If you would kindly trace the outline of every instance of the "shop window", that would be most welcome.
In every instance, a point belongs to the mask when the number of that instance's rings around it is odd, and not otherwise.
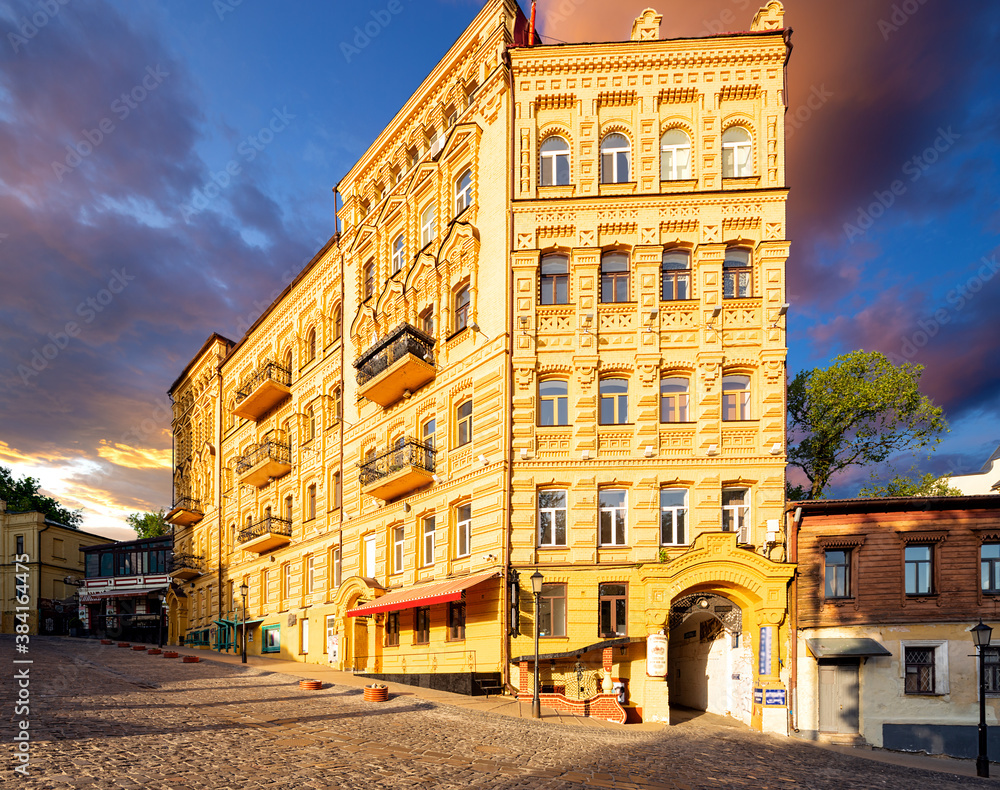
[[[414,609],[414,644],[428,644],[430,641],[430,607],[418,607]]]
[[[459,641],[465,639],[466,621],[466,605],[465,601],[454,601],[448,603],[448,637],[449,641]]]
[[[398,646],[400,642],[399,640],[400,634],[399,615],[398,611],[386,613],[384,633],[384,643],[386,647]]]
[[[262,627],[262,640],[261,653],[276,653],[280,652],[280,625],[270,625]]]

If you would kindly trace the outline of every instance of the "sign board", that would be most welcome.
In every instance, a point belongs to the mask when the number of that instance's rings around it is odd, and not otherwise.
[[[763,704],[763,689],[756,686],[753,690],[753,703],[759,705]]]
[[[764,706],[770,706],[782,707],[786,706],[786,689],[778,689],[766,689],[764,693]]]
[[[763,626],[760,628],[759,649],[759,675],[766,676],[771,674],[773,636],[774,626]]]
[[[647,676],[654,677],[665,677],[667,673],[667,663],[668,641],[667,636],[662,633],[654,633],[647,636],[647,646],[646,669]]]

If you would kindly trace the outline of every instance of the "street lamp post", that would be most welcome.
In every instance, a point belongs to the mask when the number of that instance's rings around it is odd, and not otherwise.
[[[539,621],[540,611],[540,596],[544,578],[542,574],[536,569],[530,578],[535,602],[534,616],[534,691],[532,705],[532,718],[541,719],[539,673],[539,641],[540,625]]]
[[[971,631],[978,651],[979,661],[979,703],[980,713],[978,729],[978,752],[976,762],[977,776],[989,778],[989,763],[987,741],[986,708],[985,706],[986,690],[985,663],[985,649],[990,645],[992,629],[981,621]]]
[[[241,663],[247,663],[246,644],[247,641],[246,636],[246,600],[248,592],[248,587],[245,582],[240,585],[239,589],[242,599],[243,607],[242,605],[241,640]]]
[[[165,596],[161,595],[159,597],[158,626],[158,647],[163,648],[163,612],[165,601]]]

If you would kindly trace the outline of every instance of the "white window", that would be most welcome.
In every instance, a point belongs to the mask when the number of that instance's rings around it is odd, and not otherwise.
[[[394,240],[392,248],[392,269],[393,273],[400,272],[403,266],[405,243],[403,234],[399,234]]]
[[[422,533],[423,531],[422,552],[422,565],[425,567],[433,565],[435,560],[435,532],[436,528],[434,515],[423,518]]]
[[[723,377],[722,410],[722,417],[724,421],[744,421],[750,419],[750,377],[743,375],[727,375]]]
[[[301,625],[300,638],[300,654],[308,654],[309,650],[309,621],[306,617],[299,621]]]
[[[342,567],[341,550],[338,548],[333,550],[333,582],[335,589],[340,587],[342,579]]]
[[[316,581],[315,576],[315,558],[311,556],[306,560],[306,592],[311,593],[316,589],[315,584]]]
[[[473,203],[472,178],[471,170],[466,170],[459,178],[456,184],[456,216],[461,213]]]
[[[404,527],[397,527],[393,529],[393,573],[401,573],[403,569],[404,545]]]
[[[723,299],[748,298],[752,296],[752,267],[749,250],[740,248],[729,248],[726,252],[723,267]]]
[[[561,186],[570,184],[570,148],[568,144],[562,137],[554,136],[545,139],[540,148],[540,186]]]
[[[750,133],[743,127],[735,126],[726,130],[722,136],[723,178],[735,178],[752,176],[754,172],[752,158],[752,141]]]
[[[601,143],[600,149],[601,153],[601,183],[625,183],[629,181],[630,144],[628,139],[620,133],[613,133],[605,136]]]
[[[471,303],[471,295],[469,286],[466,285],[460,288],[455,294],[454,303],[455,303],[454,332],[457,333],[467,328],[469,324]]]
[[[434,450],[436,439],[436,419],[432,418],[424,423],[422,430],[424,445],[430,449]]]
[[[376,578],[376,536],[369,535],[364,537],[364,559],[365,577],[371,579]]]
[[[538,536],[539,546],[565,546],[567,542],[567,492],[563,490],[539,490],[538,495]]]
[[[600,522],[600,546],[626,545],[627,492],[623,490],[613,489],[601,489],[599,496]]]
[[[740,543],[749,543],[750,512],[749,491],[743,488],[727,488],[722,490],[722,529],[726,532],[738,532]]]
[[[471,552],[471,529],[472,523],[471,508],[471,504],[465,504],[456,508],[456,556],[461,557],[468,556]]]
[[[435,237],[436,212],[433,204],[430,204],[422,211],[420,219],[421,231],[421,249],[429,244]]]
[[[548,636],[561,637],[566,636],[566,584],[543,584],[539,604],[539,636],[544,637]]]
[[[900,659],[899,664],[902,677],[904,694],[917,694],[942,695],[950,693],[948,654],[948,642],[943,640],[900,641]]]
[[[661,545],[682,545],[687,543],[686,523],[687,507],[687,491],[683,489],[672,489],[666,488],[660,490],[660,539]]]
[[[665,132],[661,139],[661,181],[691,179],[691,143],[689,137],[683,130],[674,128]]]
[[[682,377],[665,377],[660,380],[660,423],[676,423],[689,421],[689,379]]]

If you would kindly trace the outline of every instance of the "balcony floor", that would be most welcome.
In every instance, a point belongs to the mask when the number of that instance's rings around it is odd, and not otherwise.
[[[414,392],[421,387],[435,378],[436,372],[435,366],[411,354],[407,354],[370,381],[359,387],[358,392],[361,396],[385,408],[403,398],[406,391]]]
[[[248,484],[258,488],[265,486],[272,479],[279,478],[290,472],[292,467],[290,463],[279,462],[272,459],[266,459],[240,475],[240,482]]]
[[[433,473],[422,468],[413,465],[404,467],[390,475],[380,479],[363,487],[362,494],[371,495],[386,501],[390,500],[431,483],[433,479]]]
[[[256,421],[275,406],[291,395],[291,390],[286,386],[271,379],[267,379],[255,389],[233,409],[233,413],[238,416],[249,420]]]
[[[279,548],[291,542],[291,538],[286,535],[275,533],[267,532],[244,543],[238,544],[238,548],[245,551],[251,551],[260,554],[268,552],[274,549]]]

